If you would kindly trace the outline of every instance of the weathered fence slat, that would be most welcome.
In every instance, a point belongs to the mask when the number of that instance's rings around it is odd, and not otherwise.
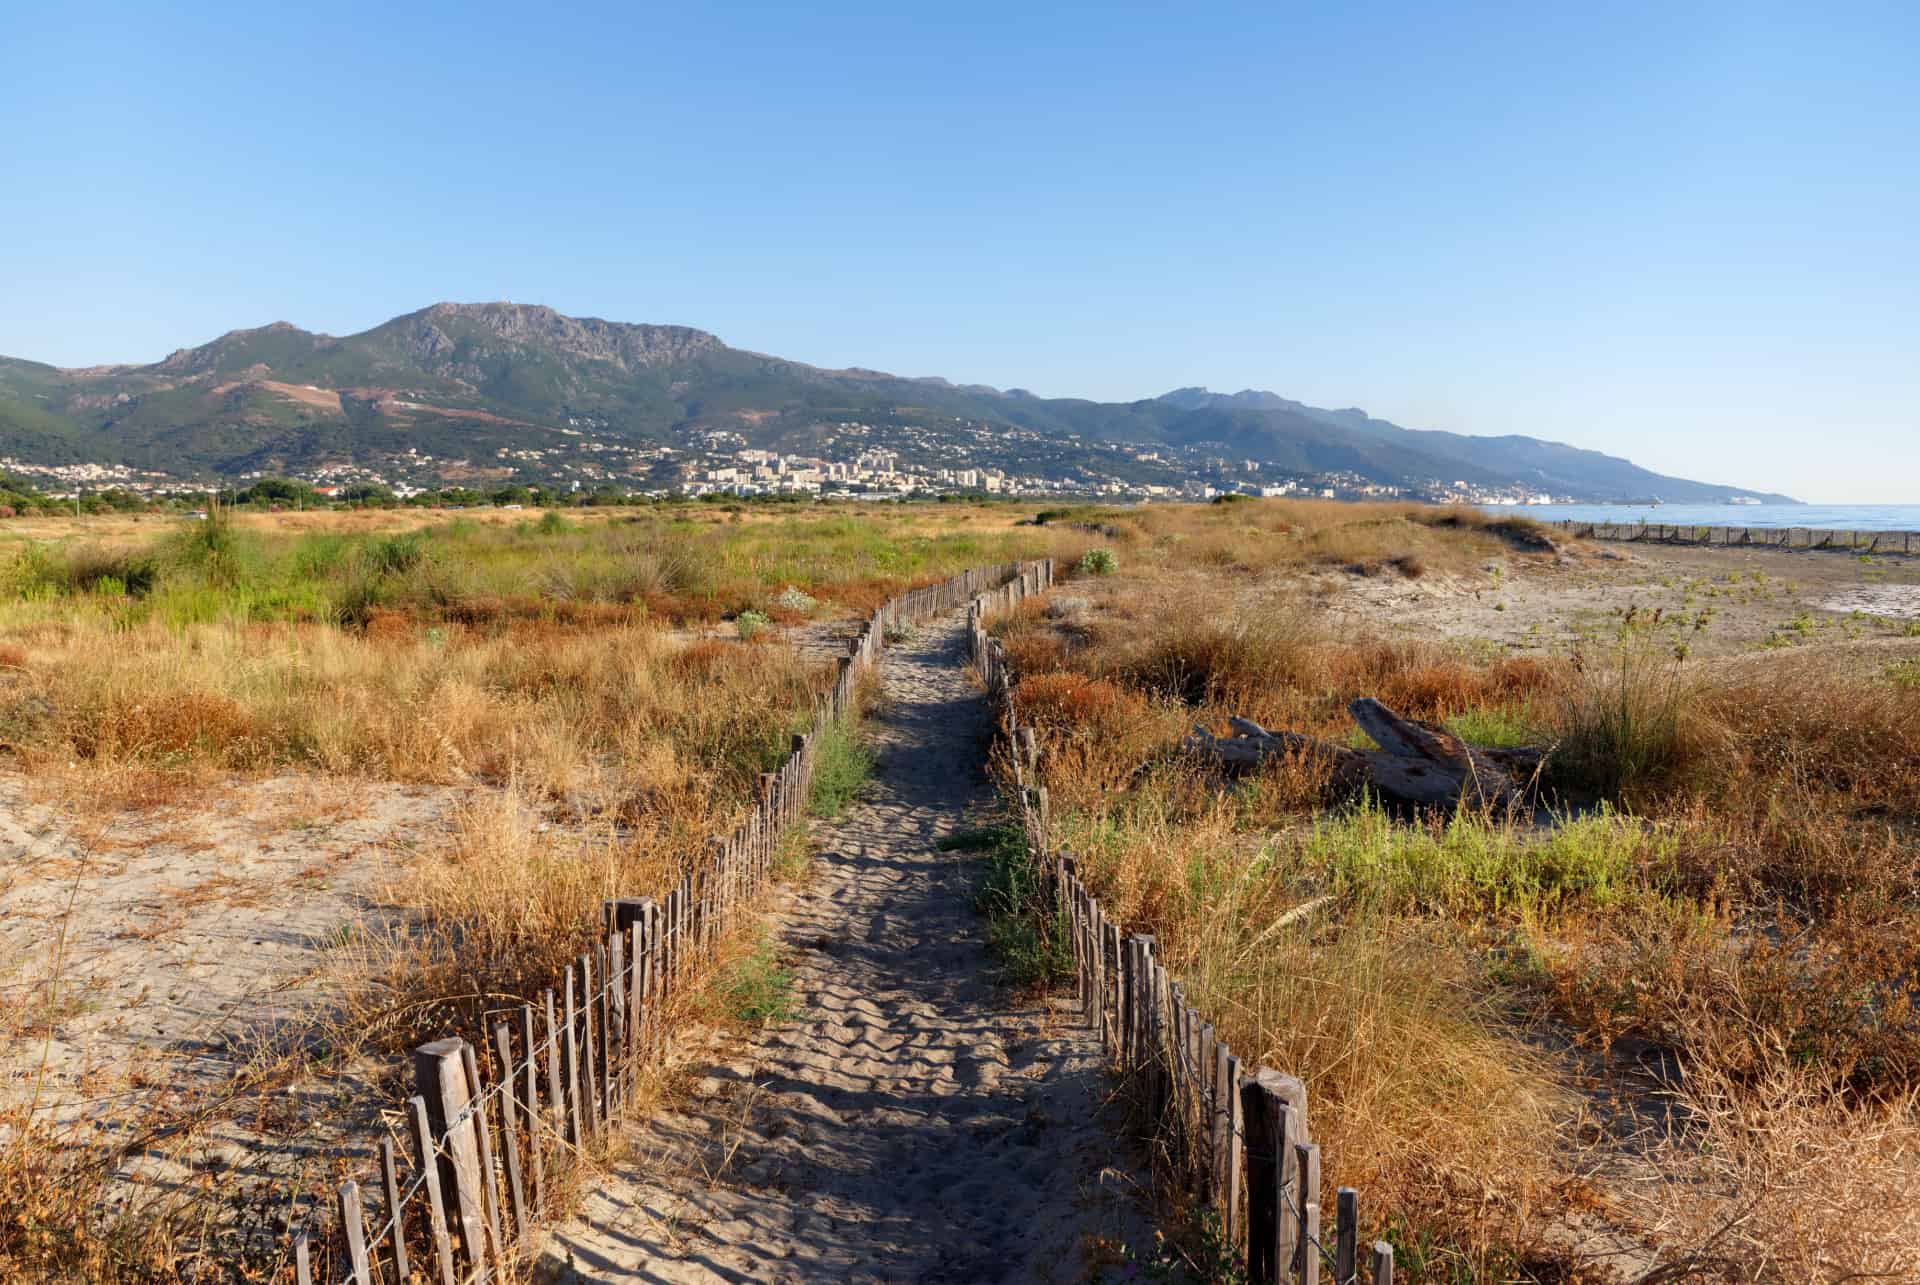
[[[526,1121],[531,1185],[530,1195],[533,1212],[543,1212],[545,1208],[545,1179],[543,1155],[544,1148],[538,1081],[538,1066],[540,1059],[536,1051],[534,1017],[532,1005],[522,1005],[522,1045],[526,1058],[522,1088],[521,1110]]]
[[[408,1100],[408,1122],[415,1142],[417,1155],[429,1201],[429,1229],[433,1244],[441,1285],[455,1285],[459,1277],[450,1238],[445,1199],[440,1178],[440,1166],[425,1095],[415,1095]]]
[[[531,1234],[528,1209],[525,1198],[517,1130],[518,1077],[514,1073],[510,1028],[505,1021],[494,1026],[494,1035],[501,1073],[502,1092],[500,1101],[502,1149],[508,1176],[508,1190],[515,1239],[523,1243],[529,1241]]]
[[[394,1146],[391,1137],[382,1136],[379,1145],[384,1195],[388,1218],[388,1244],[395,1280],[404,1285],[410,1278],[410,1264],[406,1246],[404,1207],[400,1193]]]
[[[1335,1285],[1354,1285],[1357,1267],[1358,1233],[1358,1194],[1356,1188],[1340,1187],[1336,1193]]]
[[[566,1138],[577,1151],[583,1146],[584,1130],[580,1097],[580,1078],[576,1040],[577,1020],[575,990],[575,965],[568,965],[563,972],[563,988],[564,1022],[562,1052],[564,1067],[564,1105]]]
[[[371,1285],[371,1266],[368,1253],[364,1214],[359,1186],[354,1180],[346,1180],[337,1189],[338,1213],[347,1250],[348,1266],[354,1285]]]
[[[497,1270],[504,1280],[508,1275],[507,1250],[503,1232],[502,1201],[497,1170],[494,1161],[486,1090],[481,1078],[474,1048],[463,1041],[459,1050],[468,1086],[480,1167],[483,1179],[482,1188],[489,1236],[494,1249]]]

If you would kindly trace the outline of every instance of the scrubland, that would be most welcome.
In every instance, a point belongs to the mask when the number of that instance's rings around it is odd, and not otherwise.
[[[1303,1076],[1330,1187],[1360,1187],[1368,1237],[1386,1235],[1415,1279],[1798,1279],[1920,1275],[1920,1016],[1914,1009],[1920,948],[1920,691],[1903,677],[1917,647],[1903,622],[1842,618],[1803,646],[1766,645],[1738,617],[1799,610],[1796,559],[1775,559],[1772,594],[1754,596],[1745,562],[1665,564],[1660,554],[1534,549],[1535,533],[1390,510],[1263,505],[1105,515],[1113,572],[1080,576],[997,626],[1017,673],[1021,720],[1037,728],[1060,841],[1126,930],[1155,933],[1158,953],[1243,1059]],[[1310,756],[1292,756],[1230,781],[1179,747],[1193,725],[1224,733],[1227,716],[1358,744],[1344,707],[1362,695],[1484,745],[1551,748],[1536,805],[1516,814],[1393,815],[1344,789]],[[1499,645],[1446,632],[1407,609],[1386,617],[1354,605],[1382,581],[1451,580],[1452,597],[1488,593],[1581,617],[1559,646]],[[1631,595],[1668,595],[1684,576],[1693,609],[1632,606]],[[1624,597],[1596,626],[1586,591]]]
[[[369,513],[242,516],[205,522],[71,521],[0,550],[0,736],[18,805],[1,892],[17,961],[0,979],[0,1026],[15,1038],[1,1105],[7,1187],[33,1193],[0,1214],[0,1261],[51,1274],[162,1276],[202,1270],[181,1230],[252,1181],[255,1203],[284,1197],[298,1176],[277,1165],[298,1151],[335,1147],[350,1115],[390,1094],[397,1051],[547,985],[587,940],[604,897],[660,891],[740,814],[834,675],[832,660],[869,610],[903,588],[1036,547],[1076,553],[1087,537],[1014,525],[1023,514],[950,506],[888,513],[696,506],[507,521]],[[137,921],[93,913],[103,894]]]
[[[217,1041],[191,1027],[193,988],[153,1020],[152,1062],[63,1081],[35,1054],[9,1066],[0,1112],[0,1261],[12,1273],[167,1279],[207,1267],[186,1249],[239,1181],[195,1159],[190,1143],[216,1114],[246,1136],[311,1144],[346,1096],[392,1097],[395,1053],[447,1024],[536,991],[579,949],[604,897],[656,891],[732,821],[807,715],[853,622],[895,591],[986,562],[1049,555],[1078,570],[1044,602],[1002,623],[1065,840],[1110,911],[1145,932],[1242,1057],[1307,1079],[1330,1184],[1361,1186],[1369,1217],[1415,1279],[1565,1279],[1611,1248],[1736,1279],[1920,1272],[1914,882],[1920,819],[1920,645],[1895,624],[1817,609],[1836,577],[1912,579],[1912,567],[1775,553],[1763,564],[1547,548],[1528,525],[1415,507],[1260,502],[1127,510],[990,505],[777,508],[680,504],[575,515],[277,514],[218,521],[45,520],[0,550],[0,750],[29,829],[0,893],[36,909],[0,982],[0,1023],[21,1051],[85,1039],[87,1009],[136,1001],[72,975],[90,949],[127,948],[123,926],[71,912],[132,850],[253,866],[244,898],[203,879],[152,897],[213,907],[234,932],[177,949],[246,972],[284,1002],[225,1011]],[[1223,782],[1178,751],[1185,732],[1235,716],[1348,742],[1345,702],[1362,694],[1486,744],[1553,747],[1537,815],[1399,817],[1347,795],[1306,759]],[[219,1048],[225,1080],[157,1117],[152,1088],[183,1034]],[[114,1205],[131,1155],[162,1134],[171,1148],[163,1199]],[[247,930],[301,889],[270,967]],[[302,854],[302,836],[358,825],[322,870]],[[1528,614],[1555,627],[1476,630]],[[269,1197],[287,1175],[251,1167]]]

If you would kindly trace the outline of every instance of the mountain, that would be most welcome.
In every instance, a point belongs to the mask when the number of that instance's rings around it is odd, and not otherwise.
[[[1313,408],[1266,391],[1246,390],[1233,394],[1216,394],[1200,388],[1180,388],[1158,399],[1188,413],[1181,434],[1229,433],[1225,440],[1263,460],[1355,458],[1369,463],[1337,465],[1365,473],[1382,466],[1482,483],[1495,478],[1546,492],[1602,501],[1659,498],[1672,502],[1717,503],[1737,494],[1776,503],[1796,503],[1791,497],[1720,484],[1707,484],[1651,472],[1616,456],[1525,436],[1476,437],[1435,430],[1411,430],[1370,416],[1358,408],[1331,410]]]
[[[1377,483],[1418,488],[1436,482],[1549,491],[1589,499],[1719,500],[1749,491],[1659,476],[1614,457],[1526,437],[1483,438],[1406,429],[1355,410],[1323,410],[1257,390],[1222,395],[1193,387],[1130,403],[1104,403],[861,369],[827,369],[735,348],[701,329],[569,317],[540,305],[440,303],[345,338],[309,332],[283,322],[227,334],[152,364],[68,369],[0,357],[0,456],[41,467],[98,461],[178,476],[303,472],[354,464],[452,482],[478,476],[537,475],[566,461],[598,460],[608,476],[658,467],[662,446],[751,445],[803,452],[864,441],[934,456],[1065,477],[1151,453],[1259,461],[1268,475],[1351,474]]]

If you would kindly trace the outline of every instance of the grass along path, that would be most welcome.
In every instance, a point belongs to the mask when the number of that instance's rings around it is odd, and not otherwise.
[[[714,1033],[691,1066],[690,1099],[629,1131],[627,1158],[585,1202],[580,1217],[551,1236],[538,1273],[545,1281],[1080,1281],[1107,1248],[1147,1240],[1126,1176],[1107,1168],[1117,1144],[1098,1118],[1105,1090],[1098,1049],[1067,1000],[1014,1003],[994,984],[984,921],[970,908],[982,871],[977,856],[938,851],[939,840],[985,820],[993,799],[979,762],[988,716],[963,667],[964,626],[955,614],[889,651],[881,667],[882,701],[869,729],[878,764],[874,781],[825,833],[812,878],[777,910],[771,934],[795,979],[791,1016],[746,1040]]]

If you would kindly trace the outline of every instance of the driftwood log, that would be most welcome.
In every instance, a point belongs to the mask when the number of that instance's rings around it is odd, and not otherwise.
[[[1537,780],[1546,755],[1539,749],[1495,749],[1473,746],[1440,727],[1400,717],[1375,699],[1359,698],[1347,707],[1355,722],[1380,748],[1365,751],[1287,731],[1270,731],[1245,718],[1229,719],[1235,735],[1221,738],[1199,728],[1181,744],[1184,750],[1208,756],[1229,772],[1254,769],[1268,758],[1293,755],[1330,762],[1335,780],[1352,788],[1369,787],[1389,803],[1420,808],[1468,805],[1501,808],[1518,805]]]

